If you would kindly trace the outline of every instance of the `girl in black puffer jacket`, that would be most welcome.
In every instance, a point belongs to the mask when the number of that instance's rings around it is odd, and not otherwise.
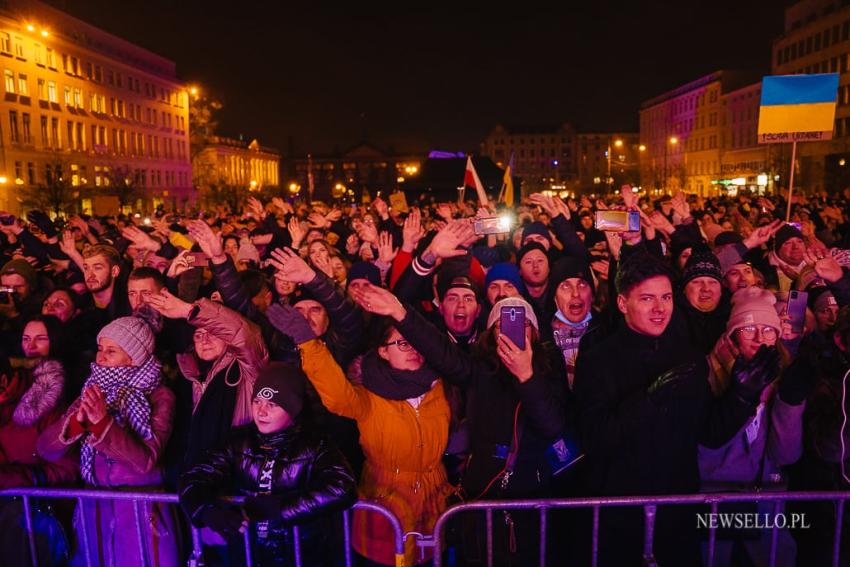
[[[311,427],[303,427],[298,418],[304,403],[304,386],[306,379],[301,371],[289,364],[274,362],[263,369],[256,381],[253,392],[253,424],[238,430],[224,447],[208,452],[207,456],[181,477],[180,502],[195,525],[209,527],[226,538],[234,549],[240,548],[239,533],[250,529],[253,562],[257,565],[294,565],[292,525],[299,525],[302,565],[326,565],[329,559],[328,522],[330,513],[347,508],[355,499],[355,480],[343,456]],[[217,498],[235,493],[247,496],[242,509],[217,503]]]

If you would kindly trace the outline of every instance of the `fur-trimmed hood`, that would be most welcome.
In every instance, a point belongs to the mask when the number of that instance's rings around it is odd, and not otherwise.
[[[44,359],[37,363],[32,372],[32,383],[19,401],[13,415],[14,423],[22,427],[30,427],[36,424],[40,419],[54,410],[60,401],[63,393],[65,377],[63,368],[60,362],[54,360]]]

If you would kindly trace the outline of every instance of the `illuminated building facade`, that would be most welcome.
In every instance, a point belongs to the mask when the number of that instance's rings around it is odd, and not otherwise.
[[[640,185],[639,157],[640,149],[639,137],[637,133],[615,132],[605,132],[601,133],[577,133],[577,170],[581,189],[585,192],[597,193],[606,191],[608,184],[614,190],[619,190],[620,186],[626,183],[636,186]]]
[[[195,184],[202,193],[212,185],[222,185],[246,189],[252,191],[272,187],[278,187],[280,183],[279,175],[280,155],[276,149],[261,146],[256,139],[249,143],[237,139],[215,136],[210,138],[192,161]]]
[[[114,190],[118,178],[133,186],[137,200],[129,206],[147,212],[158,205],[181,207],[193,201],[188,129],[190,98],[185,86],[177,79],[175,63],[35,0],[6,0],[0,7],[0,70],[3,74],[4,97],[0,101],[0,209],[21,212],[23,195],[48,183],[58,172],[75,186],[73,210],[108,214],[116,211],[119,203]]]

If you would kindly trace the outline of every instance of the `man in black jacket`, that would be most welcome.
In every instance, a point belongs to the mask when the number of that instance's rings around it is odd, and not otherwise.
[[[697,444],[718,448],[734,435],[755,410],[766,380],[777,374],[778,353],[763,349],[750,365],[735,364],[733,384],[722,398],[714,398],[709,387],[707,360],[688,343],[687,334],[670,325],[674,310],[672,285],[668,267],[648,253],[636,253],[622,264],[617,275],[617,306],[626,319],[615,333],[587,349],[581,348],[576,367],[575,387],[583,447],[587,457],[587,484],[591,495],[631,495],[692,493],[698,491]],[[662,565],[693,565],[699,563],[699,547],[692,510],[682,508],[660,509],[656,521],[655,556]],[[619,565],[639,564],[641,557],[640,509],[607,511],[602,517],[603,532],[600,538],[600,563]]]

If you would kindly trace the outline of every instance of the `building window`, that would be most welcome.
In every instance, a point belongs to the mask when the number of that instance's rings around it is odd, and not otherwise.
[[[36,181],[35,166],[33,162],[27,162],[27,181],[29,185],[35,185]]]
[[[9,111],[10,131],[10,138],[11,142],[16,143],[19,141],[19,137],[17,111],[13,110]]]
[[[48,98],[49,102],[53,103],[57,103],[57,87],[55,81],[48,81]]]
[[[15,161],[15,177],[16,183],[19,178],[23,183],[23,172],[22,174],[23,166],[23,162],[19,161]]]
[[[71,88],[65,85],[64,90],[64,104],[69,107],[72,106],[72,99]]]
[[[78,108],[82,108],[83,107],[82,100],[82,90],[78,88],[74,88],[74,106]]]
[[[0,32],[0,51],[7,54],[11,54],[11,35],[7,32]]]
[[[15,52],[16,56],[20,59],[24,59],[24,50],[23,41],[21,37],[15,36]]]
[[[46,58],[47,66],[52,69],[56,70],[56,61],[55,54],[54,50],[50,48],[46,48]]]
[[[97,150],[97,146],[101,145],[102,141],[97,137],[98,131],[98,127],[95,125],[91,125],[91,139],[94,149]]]
[[[44,57],[43,52],[44,47],[39,43],[35,43],[33,52],[35,64],[43,66]]]
[[[18,75],[18,85],[19,93],[23,96],[29,96],[28,85],[28,80],[27,75],[20,73]]]
[[[59,118],[51,118],[51,143],[52,147],[58,149],[61,147],[59,133]]]
[[[86,147],[84,133],[84,126],[81,122],[76,124],[77,145],[79,150],[84,151],[86,150]]]
[[[41,115],[40,118],[40,131],[42,140],[42,144],[45,148],[50,146],[48,134],[48,117]]]
[[[23,137],[23,142],[26,144],[32,144],[31,129],[31,117],[29,113],[22,113]]]
[[[15,93],[15,88],[14,73],[10,70],[6,69],[4,72],[5,85],[5,89],[7,93]]]
[[[94,70],[94,80],[98,82],[102,82],[102,69],[100,65],[95,65]]]
[[[76,145],[74,135],[74,124],[71,120],[66,122],[67,145],[69,150],[73,150],[76,149]]]

